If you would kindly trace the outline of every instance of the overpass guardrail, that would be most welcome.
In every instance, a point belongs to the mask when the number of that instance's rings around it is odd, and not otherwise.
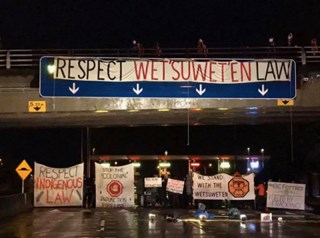
[[[282,59],[291,59],[295,60],[297,64],[303,64],[301,65],[320,63],[320,51],[316,51],[310,47],[303,47],[298,46],[294,47],[251,47],[229,48],[208,48],[208,52],[206,56],[198,54],[196,48],[165,48],[161,49],[161,56],[158,55],[155,49],[145,48],[142,54],[138,55],[136,50],[132,49],[0,49],[0,69],[38,68],[40,58],[44,56],[67,56],[90,57],[123,57],[166,58],[192,58],[215,59],[242,59],[240,58],[265,59],[275,58]]]

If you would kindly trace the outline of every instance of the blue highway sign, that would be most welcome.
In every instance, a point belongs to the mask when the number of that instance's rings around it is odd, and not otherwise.
[[[261,60],[244,59],[227,61],[217,60],[199,61],[188,59],[160,59],[126,58],[117,59],[103,58],[53,57],[43,57],[40,61],[40,96],[45,97],[107,97],[146,98],[212,98],[231,99],[235,98],[252,99],[273,99],[284,98],[293,99],[296,95],[296,63],[292,60],[279,59]]]

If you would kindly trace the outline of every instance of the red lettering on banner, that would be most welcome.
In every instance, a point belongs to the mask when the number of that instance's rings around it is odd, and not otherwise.
[[[165,80],[166,76],[166,72],[165,69],[166,65],[165,67],[166,63],[169,63],[165,60],[163,60],[162,63],[162,68],[163,66],[162,73],[162,80]]]
[[[225,75],[224,70],[224,65],[227,65],[229,63],[221,62],[218,64],[221,65],[221,79],[223,83],[224,81],[224,73]]]
[[[46,194],[46,203],[51,204],[53,203],[53,201],[49,199],[49,192],[47,189]]]
[[[67,204],[71,202],[71,198],[73,193],[73,188],[70,192],[69,196],[67,196],[67,192],[63,192],[63,191],[57,193],[56,200],[55,198],[55,202],[56,204],[59,200],[61,204]]]
[[[171,63],[173,71],[174,71],[178,74],[177,75],[176,77],[172,77],[173,80],[179,80],[180,76],[180,74],[178,70],[178,69],[175,68],[174,64],[179,62],[173,61],[171,61],[173,62]]]
[[[250,62],[244,62],[240,62],[240,66],[241,78],[242,83],[244,80],[244,74],[242,73],[245,73],[247,80],[247,81],[251,81],[251,66]],[[245,64],[246,63],[247,63],[248,67],[247,65],[248,69],[246,69]]]
[[[73,189],[69,191],[60,191],[56,193],[55,197],[50,197],[49,194],[50,190],[47,190],[46,193],[46,203],[49,204],[58,204],[56,203],[63,204],[69,204],[71,201],[72,195],[74,190]],[[69,194],[67,193],[70,192]]]
[[[237,67],[238,63],[239,62],[231,62],[231,81],[234,82],[239,82],[239,80],[237,79],[235,79],[235,74],[238,72],[234,69],[234,65],[236,65]]]
[[[61,198],[59,193],[57,193],[54,203],[57,203],[57,201],[60,201],[60,204],[63,204],[63,201],[62,196]]]
[[[190,76],[190,61],[187,62],[180,62],[181,66],[181,75],[183,80],[189,80]],[[184,65],[186,63],[187,63],[187,68],[186,66],[187,70],[187,76],[184,75],[184,70],[185,72],[184,68],[185,70]]]
[[[204,69],[203,69],[201,64],[197,64],[197,66],[195,69],[195,63],[196,62],[192,61],[193,72],[195,81],[199,80],[198,79],[198,75],[200,75],[200,76],[202,80],[202,81],[206,81],[206,77],[207,67],[208,63],[206,61],[205,65]]]
[[[63,189],[61,190],[73,189],[82,188],[83,182],[82,178],[79,177],[79,178],[63,180],[59,179],[58,180],[42,178],[36,178],[35,185],[37,189]]]
[[[146,80],[147,76],[148,69],[149,65],[149,62],[140,62],[134,61],[134,62],[136,77],[139,81],[140,80],[142,76],[143,77],[142,79]],[[144,64],[145,63],[147,64]]]
[[[215,82],[218,80],[214,79],[214,76],[213,75],[217,72],[214,71],[212,67],[216,65],[216,62],[210,62],[209,72],[209,76],[210,82]]]
[[[180,81],[180,80],[187,81],[194,81],[211,82],[213,83],[218,82],[225,83],[227,82],[234,83],[251,81],[252,77],[251,72],[251,62],[222,62],[208,61],[204,62],[188,61],[172,61],[164,60],[159,62],[155,61],[134,61],[134,65],[135,75],[137,80],[153,80],[155,81],[160,80],[164,81],[168,79],[166,74],[168,69],[171,77],[172,78],[168,80]]]
[[[157,68],[155,67],[154,66],[154,61],[152,61],[151,64],[151,79],[154,80],[158,80],[157,76],[156,78],[155,76],[155,72],[157,72]]]

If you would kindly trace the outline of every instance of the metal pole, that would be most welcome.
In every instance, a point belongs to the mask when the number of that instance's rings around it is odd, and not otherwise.
[[[81,150],[81,163],[83,163],[84,162],[83,157],[83,147],[84,141],[83,136],[84,132],[83,134],[83,130],[81,127],[81,146],[80,144]]]
[[[6,69],[10,69],[11,67],[11,61],[10,52],[8,49],[6,56]]]
[[[90,178],[90,130],[87,126],[86,129],[86,148],[87,156],[86,160],[87,166],[87,177]]]
[[[24,194],[24,180],[22,180],[22,194]]]
[[[293,136],[293,124],[292,111],[292,107],[290,107],[290,126],[291,136],[290,134],[291,138],[291,162],[294,163],[294,147],[293,143],[294,145]]]

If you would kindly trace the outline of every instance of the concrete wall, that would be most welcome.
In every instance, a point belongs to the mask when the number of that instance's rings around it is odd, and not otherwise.
[[[55,97],[49,98],[43,98],[39,96],[38,73],[36,70],[21,70],[0,70],[0,114],[11,113],[28,113],[28,101],[46,101],[46,111],[51,113],[72,112],[94,112],[98,110],[130,110],[135,109],[142,110],[150,109],[150,110],[162,108],[175,109],[200,108],[206,109],[211,108],[245,108],[254,106],[257,107],[277,108],[277,99],[268,99],[264,100],[258,99],[254,100],[250,99],[195,99],[191,98],[187,100],[183,98],[165,98],[161,99],[157,98],[84,98],[80,97],[64,98]],[[319,107],[320,103],[319,91],[320,87],[320,72],[312,68],[303,76],[299,75],[297,81],[297,96],[295,100],[295,107]]]
[[[3,219],[7,217],[14,216],[18,214],[26,211],[32,208],[33,208],[33,194],[29,193],[26,193],[22,194],[17,194],[2,196],[0,198],[0,219]]]
[[[290,107],[279,106],[277,99],[234,99],[160,98],[88,98],[81,97],[63,98],[56,97],[42,98],[39,94],[39,77],[37,69],[14,69],[6,70],[0,69],[0,128],[17,127],[41,127],[68,126],[95,127],[100,126],[175,125],[185,125],[187,121],[187,109],[188,111],[188,124],[193,125],[222,124],[256,124],[260,123],[301,121],[305,122],[316,121],[320,116],[320,67],[317,63],[315,67],[308,67],[300,66],[298,71],[304,71],[297,75],[297,96],[294,101],[294,106]],[[29,103],[35,101],[40,101],[44,105],[42,113],[35,113]],[[168,109],[165,113],[157,111],[160,109]],[[193,111],[188,109],[201,109],[198,111]],[[251,113],[253,107],[256,112]],[[228,109],[226,111],[219,109]]]

